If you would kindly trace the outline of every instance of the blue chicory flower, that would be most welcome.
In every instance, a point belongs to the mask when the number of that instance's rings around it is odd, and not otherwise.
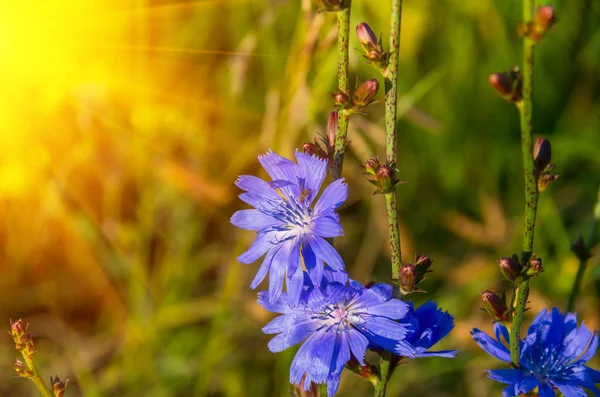
[[[573,313],[562,314],[556,307],[550,312],[545,309],[540,312],[529,328],[527,336],[521,342],[520,369],[509,368],[487,371],[491,379],[510,385],[503,390],[503,396],[507,397],[520,395],[537,388],[540,397],[555,397],[555,387],[566,397],[586,397],[584,387],[593,392],[595,396],[600,396],[595,384],[600,382],[600,372],[590,368],[585,365],[594,355],[598,347],[598,336],[583,324],[578,329],[577,315]],[[511,362],[508,346],[510,336],[505,326],[497,322],[494,327],[496,335],[495,339],[475,328],[471,333],[474,339],[487,353],[498,359],[507,363]]]
[[[415,310],[411,301],[409,313],[403,321],[411,323],[411,330],[405,339],[414,347],[414,353],[408,352],[405,355],[410,358],[426,357],[435,356],[451,358],[457,354],[457,350],[427,351],[434,345],[446,336],[454,327],[454,317],[448,313],[438,308],[436,302],[432,301],[428,301]]]
[[[328,396],[333,396],[338,388],[342,370],[352,355],[361,365],[365,365],[364,358],[368,347],[380,348],[398,353],[414,352],[411,346],[404,341],[411,325],[394,321],[403,319],[409,310],[408,304],[397,299],[392,299],[392,287],[385,284],[377,284],[368,289],[356,281],[350,280],[348,284],[340,274],[325,268],[323,280],[318,287],[314,287],[307,281],[298,305],[294,308],[290,308],[288,294],[284,293],[274,302],[270,302],[265,292],[259,293],[258,302],[267,310],[281,314],[262,329],[266,334],[277,334],[267,345],[272,352],[279,352],[303,341],[291,365],[290,372],[290,382],[300,385],[304,377],[304,387],[308,390],[311,383],[327,383]]]
[[[299,302],[304,282],[303,264],[315,286],[321,282],[325,263],[332,269],[341,273],[347,278],[343,261],[335,249],[324,239],[344,235],[339,220],[339,215],[334,211],[346,200],[348,193],[347,186],[341,178],[328,186],[313,206],[327,172],[327,161],[316,156],[296,151],[295,155],[297,164],[270,151],[259,157],[259,161],[272,179],[270,183],[251,175],[241,175],[235,184],[246,192],[239,197],[255,208],[238,211],[232,216],[231,221],[236,227],[257,231],[257,237],[248,250],[237,258],[241,263],[252,263],[267,253],[251,285],[252,289],[256,288],[269,272],[269,302],[274,303],[281,294],[285,277],[289,304],[293,306]]]

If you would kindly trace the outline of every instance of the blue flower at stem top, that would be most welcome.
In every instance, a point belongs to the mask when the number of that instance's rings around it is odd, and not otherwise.
[[[312,383],[327,383],[328,396],[333,396],[339,385],[341,372],[352,355],[362,366],[366,365],[364,359],[367,348],[371,347],[392,351],[402,355],[414,354],[414,348],[404,340],[411,324],[394,321],[403,319],[409,311],[409,306],[404,302],[392,298],[392,287],[385,284],[377,284],[368,289],[352,279],[347,285],[340,273],[325,269],[323,280],[319,287],[312,287],[308,279],[298,305],[294,308],[290,308],[288,303],[289,295],[284,293],[274,302],[270,302],[265,292],[259,293],[258,302],[267,310],[282,314],[264,327],[263,331],[268,334],[277,334],[267,345],[272,352],[279,352],[303,341],[291,365],[290,372],[290,381],[298,385],[304,380],[304,386],[307,391]]]
[[[411,323],[411,330],[405,339],[414,347],[414,353],[408,352],[407,357],[412,358],[436,356],[451,358],[457,354],[457,350],[427,351],[430,348],[446,336],[454,327],[454,317],[448,313],[443,311],[437,307],[437,303],[433,301],[428,301],[415,310],[411,301],[409,313],[403,321]]]
[[[327,160],[296,151],[295,155],[297,164],[270,151],[259,157],[259,161],[272,179],[271,183],[254,176],[241,175],[235,184],[244,191],[239,198],[255,208],[238,211],[232,216],[231,221],[236,227],[257,231],[257,237],[248,250],[237,258],[239,262],[251,263],[266,255],[251,285],[253,289],[257,287],[269,272],[269,302],[276,302],[282,292],[284,279],[286,280],[287,299],[292,307],[298,303],[304,282],[304,268],[308,272],[313,284],[318,286],[323,276],[324,262],[332,269],[342,273],[347,278],[343,261],[338,253],[326,239],[344,235],[339,220],[339,215],[334,211],[346,200],[348,193],[347,186],[342,179],[337,180],[329,185],[313,206],[327,172]]]
[[[593,392],[595,396],[600,396],[600,392],[594,384],[600,382],[600,372],[590,368],[585,365],[594,355],[598,347],[598,336],[583,324],[578,329],[577,315],[573,313],[562,314],[556,307],[550,312],[545,309],[540,312],[529,328],[527,336],[521,342],[520,369],[509,368],[488,371],[490,379],[510,385],[503,390],[504,397],[521,395],[530,391],[537,387],[539,397],[555,397],[555,387],[566,397],[586,397],[585,388]],[[507,363],[511,362],[510,355],[507,345],[509,341],[509,332],[502,324],[496,323],[494,327],[496,335],[495,339],[475,328],[471,333],[474,339],[486,352],[498,359]]]

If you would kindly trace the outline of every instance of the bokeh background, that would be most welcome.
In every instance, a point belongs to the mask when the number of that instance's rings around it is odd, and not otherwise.
[[[270,147],[285,156],[323,131],[327,114],[333,106],[328,93],[336,90],[335,15],[316,14],[310,0],[203,0],[195,1],[121,0],[0,2],[0,322],[23,317],[36,335],[37,363],[46,380],[51,374],[71,379],[70,396],[289,396],[288,371],[294,350],[275,355],[267,350],[268,337],[260,329],[273,317],[258,306],[249,284],[259,265],[240,265],[235,259],[255,236],[230,226],[230,214],[244,206],[233,183],[238,174],[263,174],[256,157]],[[434,259],[433,271],[423,286],[430,292],[412,297],[418,305],[431,298],[456,316],[456,329],[439,347],[460,349],[457,359],[423,359],[401,366],[390,383],[389,396],[498,396],[500,387],[485,377],[484,369],[501,366],[474,345],[468,332],[474,327],[491,330],[491,320],[480,311],[479,293],[487,288],[501,293],[507,287],[496,268],[496,259],[520,251],[522,229],[523,187],[517,110],[494,94],[486,79],[490,73],[506,70],[521,61],[521,43],[515,32],[521,13],[520,1],[488,0],[405,0],[403,15],[399,93],[399,175],[408,182],[399,188],[404,260],[424,251]],[[579,233],[587,234],[600,178],[600,2],[593,0],[555,1],[559,23],[536,50],[534,121],[535,134],[550,138],[560,179],[540,200],[535,252],[544,259],[545,272],[532,282],[530,317],[546,306],[564,308],[579,263],[568,247]],[[383,106],[376,105],[351,120],[349,153],[344,170],[351,193],[341,212],[345,235],[336,242],[351,275],[361,282],[390,280],[384,201],[375,195],[358,167],[372,154],[383,155]],[[5,396],[37,396],[32,383],[13,376],[10,365],[17,355],[9,337],[0,338],[0,395]],[[589,327],[599,328],[600,271],[592,258],[577,309]],[[387,41],[390,3],[383,0],[353,0],[352,26],[366,20]],[[370,396],[372,387],[352,374],[343,375],[340,396]],[[351,51],[351,79],[378,77],[364,63],[359,51]],[[359,47],[353,34],[350,48]]]

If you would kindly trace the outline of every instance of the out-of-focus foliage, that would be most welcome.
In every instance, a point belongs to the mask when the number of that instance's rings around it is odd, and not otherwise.
[[[243,207],[233,183],[238,174],[260,172],[256,156],[270,147],[285,155],[323,131],[336,86],[335,16],[314,13],[309,0],[81,1],[58,0],[0,3],[0,320],[23,317],[36,335],[37,361],[46,377],[57,374],[73,382],[67,396],[289,396],[288,371],[293,351],[273,355],[266,348],[268,337],[259,330],[272,317],[258,306],[249,284],[258,265],[241,265],[234,260],[255,237],[228,224],[231,213]],[[468,332],[473,326],[489,331],[492,323],[480,310],[479,292],[489,288],[500,293],[505,287],[494,261],[520,250],[523,189],[517,110],[493,93],[486,76],[520,63],[521,43],[515,32],[521,12],[520,1],[486,0],[406,0],[404,4],[400,61],[399,177],[409,182],[398,188],[405,260],[425,251],[434,259],[433,272],[423,284],[430,293],[413,297],[419,304],[431,297],[456,316],[456,328],[440,347],[460,349],[457,359],[420,359],[402,366],[389,385],[390,396],[496,396],[500,386],[485,378],[484,369],[499,366],[473,343]],[[600,3],[592,0],[555,1],[559,22],[536,50],[534,109],[534,132],[551,139],[560,179],[540,199],[535,250],[544,260],[545,273],[532,281],[531,313],[555,305],[564,309],[577,264],[569,243],[587,230],[600,173]],[[384,205],[358,168],[372,154],[383,154],[382,105],[351,119],[349,153],[344,171],[351,195],[341,212],[345,235],[336,242],[351,275],[361,282],[390,279]],[[32,384],[11,374],[15,352],[8,336],[0,342],[0,395],[35,396]],[[390,4],[382,0],[353,0],[352,25],[366,21],[387,40]],[[592,329],[599,325],[598,268],[588,272],[578,306],[579,315]],[[343,375],[339,395],[370,396],[372,387],[351,374]],[[352,75],[364,80],[375,76],[356,51],[351,53]],[[350,47],[360,47],[354,35]]]

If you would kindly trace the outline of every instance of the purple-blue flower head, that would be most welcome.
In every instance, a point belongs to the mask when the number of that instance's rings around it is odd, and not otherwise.
[[[334,211],[346,200],[348,193],[347,185],[340,179],[330,184],[313,206],[327,172],[327,160],[298,151],[295,154],[297,164],[270,151],[259,157],[259,161],[272,179],[269,183],[255,176],[241,175],[235,184],[244,191],[239,197],[254,208],[236,212],[230,220],[236,227],[257,231],[257,237],[248,250],[237,258],[239,262],[251,263],[266,255],[251,285],[254,290],[269,273],[269,301],[275,303],[282,291],[285,278],[289,304],[295,306],[300,298],[304,281],[304,268],[308,272],[313,284],[317,285],[321,282],[325,263],[332,269],[341,273],[347,278],[343,261],[338,253],[325,239],[344,235],[339,220],[339,215]]]
[[[404,355],[411,358],[437,356],[451,358],[456,355],[456,350],[427,351],[434,345],[446,336],[453,329],[454,325],[453,316],[437,307],[437,303],[433,301],[428,301],[415,310],[411,301],[409,315],[402,321],[412,323],[411,330],[405,339],[414,347],[414,352],[407,351]]]
[[[511,368],[488,371],[490,379],[510,385],[503,390],[503,396],[507,397],[520,395],[537,388],[540,397],[555,397],[555,387],[566,397],[586,397],[585,388],[593,392],[595,396],[600,396],[600,392],[594,384],[600,382],[600,372],[590,368],[585,365],[594,355],[598,347],[598,336],[583,324],[578,328],[577,315],[573,313],[562,314],[556,307],[550,313],[545,309],[539,313],[528,330],[527,336],[521,342],[520,369]],[[495,339],[475,328],[471,333],[474,339],[487,353],[498,359],[507,363],[511,362],[508,346],[510,334],[502,324],[496,323],[494,327],[496,335]]]
[[[346,363],[354,356],[361,365],[365,365],[364,359],[367,348],[371,346],[395,351],[397,345],[402,345],[410,325],[395,321],[403,319],[409,310],[409,306],[400,300],[392,299],[392,287],[384,284],[377,284],[369,289],[352,280],[347,284],[339,273],[325,269],[323,282],[317,287],[311,287],[309,279],[303,291],[298,305],[291,309],[288,303],[288,294],[284,293],[274,302],[269,302],[266,292],[259,293],[258,302],[268,310],[281,314],[262,329],[266,334],[277,334],[267,345],[272,352],[279,352],[289,347],[304,341],[293,360],[290,371],[290,381],[299,385],[304,377],[304,385],[307,391],[311,383],[327,383],[328,395],[333,396],[339,385],[340,375]],[[410,345],[406,344],[402,350],[410,350]]]

